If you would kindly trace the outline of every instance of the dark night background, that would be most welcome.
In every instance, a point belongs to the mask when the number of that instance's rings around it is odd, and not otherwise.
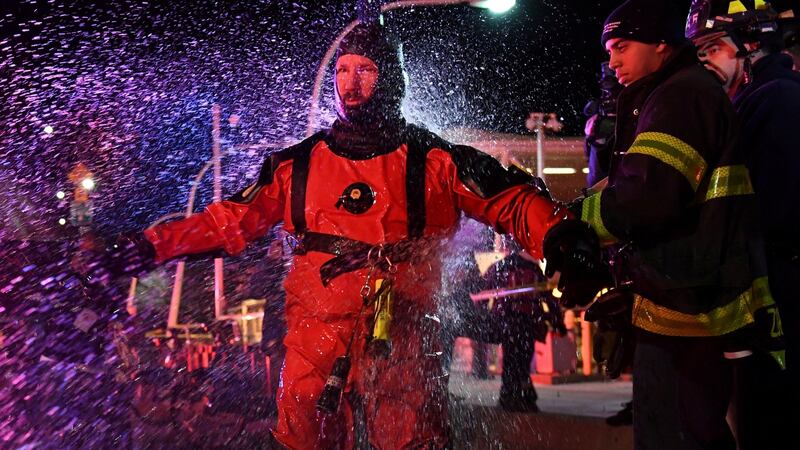
[[[2,101],[0,139],[0,179],[7,187],[5,203],[13,205],[3,225],[3,234],[50,233],[51,225],[64,214],[65,202],[54,199],[55,190],[71,191],[65,175],[80,160],[96,174],[95,223],[104,233],[144,227],[164,213],[182,210],[191,180],[210,155],[210,105],[217,101],[223,108],[223,137],[228,143],[263,142],[283,144],[302,138],[315,70],[332,38],[356,15],[355,0],[334,2],[220,1],[29,1],[4,1],[0,18],[0,97]],[[410,81],[406,109],[409,118],[438,131],[457,126],[511,133],[525,133],[524,121],[529,111],[555,111],[564,118],[567,135],[581,135],[583,126],[582,108],[588,99],[598,94],[597,72],[604,55],[599,43],[602,21],[619,1],[523,0],[503,16],[467,6],[416,7],[387,13],[386,24],[403,42]],[[261,151],[224,159],[224,195],[232,195],[254,176],[264,155]],[[210,182],[204,180],[197,206],[210,202]],[[323,105],[323,123],[333,118],[328,87]],[[241,117],[237,127],[231,127],[225,119],[234,114]],[[46,124],[54,127],[51,136],[42,132]]]

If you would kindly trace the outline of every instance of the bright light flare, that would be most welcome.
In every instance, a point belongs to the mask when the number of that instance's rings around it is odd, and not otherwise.
[[[514,7],[517,2],[514,0],[484,0],[473,3],[473,6],[484,8],[495,14],[502,14],[508,11]]]
[[[43,130],[45,134],[51,135],[54,131],[54,129],[52,126],[48,125],[46,125]]]
[[[64,191],[58,191],[56,194],[56,198],[60,200],[64,199],[66,195]]]
[[[575,174],[576,172],[575,168],[561,167],[547,167],[543,169],[543,173],[547,175],[568,175]]]
[[[65,218],[60,218],[58,221],[59,225],[63,226],[66,225],[67,222]]]
[[[86,178],[81,181],[81,185],[84,189],[89,190],[90,190],[94,189],[95,185],[94,179],[90,178]]]

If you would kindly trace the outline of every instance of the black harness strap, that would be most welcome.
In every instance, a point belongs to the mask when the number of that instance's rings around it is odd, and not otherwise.
[[[305,216],[305,202],[311,149],[309,147],[308,151],[300,152],[295,156],[292,162],[291,197],[291,218],[295,231],[295,235],[301,236],[305,233],[307,226]]]
[[[422,237],[426,223],[425,187],[426,185],[426,165],[427,155],[430,148],[410,133],[407,134],[406,187],[406,194],[408,229],[408,238],[413,239]]]
[[[439,236],[428,239],[406,239],[395,242],[375,245],[344,237],[329,234],[314,232],[306,232],[294,250],[296,254],[304,254],[309,251],[314,251],[336,255],[320,267],[320,274],[323,285],[327,286],[329,282],[340,275],[356,270],[372,266],[386,271],[390,265],[416,260],[420,260],[428,255],[435,247],[434,243],[440,240]]]

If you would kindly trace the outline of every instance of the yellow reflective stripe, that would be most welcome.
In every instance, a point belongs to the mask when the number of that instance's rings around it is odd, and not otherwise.
[[[734,0],[729,2],[729,5],[727,14],[733,14],[738,13],[745,12],[748,10],[740,0]]]
[[[617,242],[619,240],[610,233],[603,223],[601,211],[601,191],[586,198],[582,203],[581,220],[588,223],[595,231],[597,233],[601,243],[606,244]]]
[[[707,164],[703,157],[690,145],[669,134],[656,132],[645,132],[639,134],[627,154],[637,153],[651,156],[678,170],[688,181],[695,192],[707,168]]]
[[[726,305],[713,309],[707,313],[695,314],[686,314],[658,305],[647,299],[637,295],[634,302],[633,324],[640,328],[654,333],[663,335],[688,337],[719,336],[732,332],[754,322],[753,312],[775,304],[770,292],[767,277],[760,277],[755,280],[750,288]]]
[[[717,198],[741,195],[746,195],[754,193],[753,189],[747,168],[743,165],[734,165],[732,166],[724,166],[716,168],[711,175],[705,198],[706,201]]]

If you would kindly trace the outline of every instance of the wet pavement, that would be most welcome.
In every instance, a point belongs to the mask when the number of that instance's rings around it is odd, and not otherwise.
[[[450,388],[452,402],[451,411],[455,426],[455,449],[538,449],[559,450],[563,449],[600,450],[630,449],[633,445],[632,436],[632,426],[612,427],[605,423],[605,418],[614,414],[631,398],[632,386],[631,381],[608,381],[547,385],[537,384],[539,413],[518,413],[506,412],[497,406],[500,386],[500,378],[481,380],[457,371],[451,375]]]

